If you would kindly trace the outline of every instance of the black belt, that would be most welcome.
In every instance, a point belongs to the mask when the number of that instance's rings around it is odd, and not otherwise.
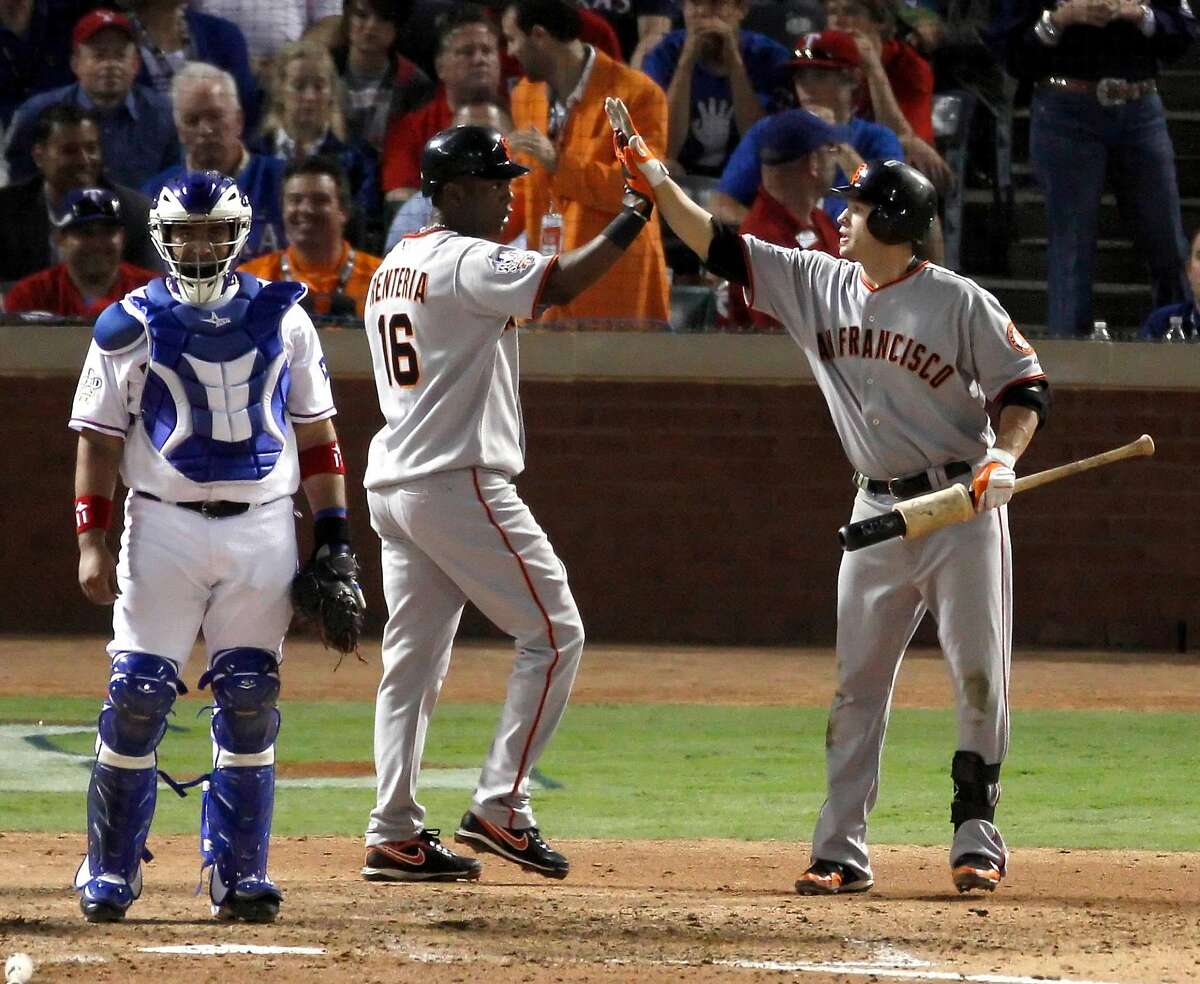
[[[243,514],[251,509],[255,504],[222,500],[190,501],[166,501],[157,496],[147,492],[137,491],[135,495],[154,501],[175,506],[199,513],[207,518],[214,519],[226,518]]]
[[[890,495],[898,499],[906,499],[933,491],[933,487],[927,472],[920,472],[913,475],[887,480],[873,480],[859,472],[855,472],[853,478],[854,483],[857,487],[875,495]],[[971,465],[964,461],[953,461],[942,467],[947,481],[973,472]]]

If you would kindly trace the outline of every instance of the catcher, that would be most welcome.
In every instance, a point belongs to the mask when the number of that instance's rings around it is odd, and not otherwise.
[[[203,631],[208,660],[197,686],[212,688],[213,767],[205,785],[201,813],[201,851],[210,879],[212,910],[217,919],[271,922],[283,897],[266,870],[273,807],[281,648],[292,614],[291,594],[298,560],[291,496],[302,486],[314,515],[316,550],[295,588],[300,608],[319,618],[329,644],[352,651],[363,613],[347,522],[343,464],[332,422],[335,411],[319,340],[309,317],[298,305],[307,288],[292,282],[267,283],[232,269],[251,227],[251,206],[232,179],[211,171],[186,173],[161,189],[150,212],[150,236],[170,272],[108,307],[97,321],[72,408],[70,427],[79,432],[75,484],[80,586],[91,603],[114,606],[110,680],[98,724],[97,752],[87,796],[87,853],[75,877],[82,911],[88,922],[118,922],[141,892],[146,840],[154,814],[158,773],[156,756],[198,632]],[[106,542],[118,474],[128,489],[119,565]]]

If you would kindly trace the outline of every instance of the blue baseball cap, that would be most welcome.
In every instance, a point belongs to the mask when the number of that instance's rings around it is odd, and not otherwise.
[[[848,141],[850,137],[848,127],[834,125],[806,110],[793,109],[781,112],[769,117],[763,128],[760,146],[760,160],[765,165],[783,164],[807,155],[822,147]]]
[[[121,209],[119,199],[113,191],[101,188],[78,188],[68,192],[61,207],[54,212],[54,224],[57,229],[62,230],[76,227],[89,222],[102,222],[113,225],[121,225]]]

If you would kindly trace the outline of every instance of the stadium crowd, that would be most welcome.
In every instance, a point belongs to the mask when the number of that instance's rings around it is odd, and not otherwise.
[[[570,249],[590,239],[620,210],[622,181],[603,108],[606,95],[624,98],[649,145],[694,197],[720,218],[773,243],[838,254],[840,200],[825,193],[869,159],[905,159],[929,177],[941,195],[941,215],[924,247],[930,259],[968,274],[1003,273],[1012,224],[1014,106],[1030,105],[1028,163],[1046,204],[1046,330],[1062,338],[1091,335],[1102,192],[1113,190],[1134,249],[1147,265],[1152,300],[1141,333],[1146,338],[1200,339],[1200,230],[1185,229],[1173,146],[1156,80],[1200,35],[1200,26],[1184,0],[522,0],[481,4],[446,0],[121,0],[112,6],[81,0],[0,0],[0,207],[0,283],[5,311],[87,318],[163,269],[146,236],[146,211],[164,182],[184,169],[214,169],[235,178],[255,210],[241,268],[262,277],[303,280],[314,316],[345,320],[361,315],[366,285],[386,250],[430,221],[430,202],[420,191],[420,154],[427,140],[446,126],[479,121],[500,129],[530,173],[517,180],[505,239],[544,253]],[[542,318],[575,327],[779,329],[705,269],[657,222],[599,284]],[[986,229],[964,223],[968,190],[991,191]]]

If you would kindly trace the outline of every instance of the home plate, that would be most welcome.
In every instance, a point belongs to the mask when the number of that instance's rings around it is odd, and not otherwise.
[[[245,944],[222,943],[224,944],[197,944],[171,945],[139,948],[140,952],[189,955],[215,955],[238,954],[273,955],[323,955],[327,951],[322,947],[282,946],[268,946]]]

